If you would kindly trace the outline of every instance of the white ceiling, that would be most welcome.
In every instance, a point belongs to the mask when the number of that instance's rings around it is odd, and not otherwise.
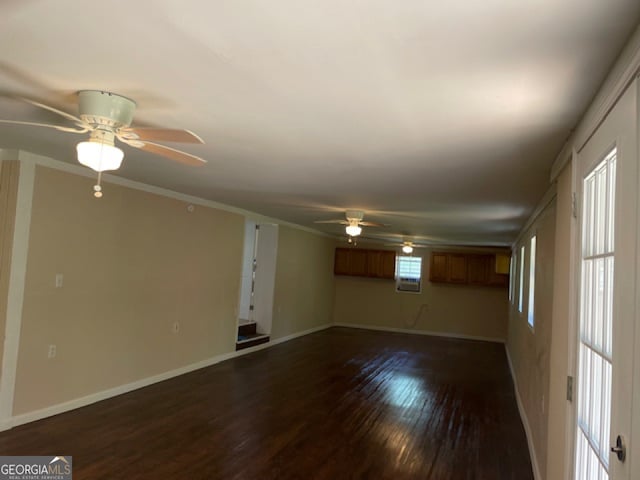
[[[99,88],[131,97],[140,104],[133,123],[190,129],[202,136],[207,145],[183,148],[208,160],[203,168],[184,167],[125,146],[125,162],[118,175],[224,203],[332,233],[342,232],[338,225],[314,225],[313,220],[339,218],[347,207],[366,210],[365,220],[389,223],[389,227],[365,230],[365,235],[400,236],[452,244],[506,244],[514,239],[547,187],[551,164],[640,18],[640,3],[636,0],[498,0],[437,2],[421,0],[202,0],[112,0],[107,2],[18,0],[0,2],[0,92],[25,94],[56,102],[60,93]],[[0,147],[20,148],[74,163],[76,135],[0,124]],[[0,118],[58,122],[53,115],[5,98],[0,101]],[[73,104],[57,104],[75,113]]]

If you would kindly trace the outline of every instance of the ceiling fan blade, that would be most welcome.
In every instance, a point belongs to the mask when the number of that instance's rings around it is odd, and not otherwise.
[[[359,224],[360,226],[373,227],[382,227],[389,226],[389,224],[385,224],[373,222],[364,221],[360,221]]]
[[[395,243],[385,243],[384,246],[399,248],[410,247],[414,249],[419,248],[429,248],[429,246],[425,245],[412,244],[408,245],[409,244]]]
[[[67,127],[56,125],[47,124],[31,122],[20,121],[6,120],[0,120],[0,123],[32,126],[50,128],[69,133],[76,133],[80,134],[85,133],[89,131],[89,129],[84,127],[80,128]]]
[[[40,97],[44,96],[49,99],[55,99],[55,104],[70,104],[77,105],[77,94],[75,92],[52,90],[49,85],[45,84],[37,75],[21,69],[4,61],[0,61],[0,76],[4,76],[12,80],[12,82],[17,84],[28,90],[37,92],[36,95]],[[16,98],[16,94],[7,92],[6,97]]]
[[[119,130],[118,135],[129,140],[139,140],[144,142],[149,141],[171,142],[184,143],[197,143],[204,144],[204,142],[198,135],[188,130],[156,128],[134,127],[127,127]]]
[[[50,111],[59,115],[75,123],[75,124],[84,128],[90,127],[82,120],[78,117],[50,106],[28,98],[24,97],[18,97],[19,99],[37,107]]]
[[[118,137],[124,143],[136,148],[168,158],[177,162],[193,166],[201,166],[208,162],[201,158],[191,154],[162,145],[151,142],[143,142],[135,140],[129,140]]]
[[[430,247],[426,245],[414,244],[403,244],[396,243],[392,244],[384,244],[387,246],[392,246],[401,247],[408,246],[414,248],[428,248]]]
[[[344,220],[336,219],[332,220],[320,220],[314,221],[314,223],[321,224],[336,224],[349,225],[349,222]]]

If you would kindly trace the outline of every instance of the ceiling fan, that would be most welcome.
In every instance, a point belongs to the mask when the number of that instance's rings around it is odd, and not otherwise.
[[[89,138],[77,144],[78,162],[98,172],[98,183],[94,187],[94,197],[102,197],[100,182],[102,171],[117,170],[120,166],[125,153],[115,145],[115,139],[129,146],[162,156],[177,162],[193,166],[201,166],[207,161],[194,155],[155,142],[204,143],[200,137],[188,130],[176,129],[137,127],[131,126],[136,104],[133,100],[110,92],[95,90],[78,91],[78,117],[37,101],[22,97],[18,98],[32,105],[54,113],[71,122],[75,126],[56,125],[32,122],[8,120],[0,120],[0,123],[23,125],[50,128],[66,133],[89,134]]]
[[[370,227],[383,227],[388,225],[374,222],[363,221],[364,216],[364,212],[359,210],[347,210],[345,213],[345,219],[321,220],[316,221],[313,223],[334,223],[346,225],[345,232],[350,237],[355,237],[361,234],[363,226]]]
[[[403,253],[407,254],[411,254],[415,248],[428,248],[428,246],[427,245],[417,244],[411,241],[406,240],[401,243],[389,243],[384,245],[387,246],[400,246],[402,249]]]

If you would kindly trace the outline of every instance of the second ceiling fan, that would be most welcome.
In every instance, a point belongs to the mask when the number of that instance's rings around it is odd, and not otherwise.
[[[383,227],[388,225],[375,222],[363,221],[364,216],[364,212],[360,210],[346,210],[345,215],[345,219],[319,220],[313,223],[329,223],[346,225],[345,232],[349,237],[358,237],[362,232],[362,227]]]
[[[386,246],[390,246],[401,247],[403,253],[407,254],[411,254],[415,248],[428,248],[428,246],[427,245],[417,244],[411,241],[407,240],[406,240],[401,243],[389,243],[384,245]]]

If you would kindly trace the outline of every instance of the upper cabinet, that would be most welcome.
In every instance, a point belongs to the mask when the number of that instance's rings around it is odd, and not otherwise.
[[[468,274],[467,271],[467,256],[463,254],[449,254],[448,263],[449,261],[448,270],[448,277],[447,281],[451,283],[467,283]]]
[[[484,285],[488,283],[489,277],[490,262],[491,256],[487,255],[467,255],[468,269],[468,283],[474,285]]]
[[[334,274],[339,275],[348,275],[350,271],[350,257],[349,250],[341,248],[336,248],[334,258]]]
[[[446,282],[448,277],[448,254],[435,252],[431,254],[430,277],[430,281],[435,282]]]
[[[496,273],[496,255],[492,254],[449,252],[432,252],[431,259],[429,280],[434,283],[442,283],[468,285],[508,287],[508,274]]]
[[[339,275],[359,276],[366,277],[390,279],[394,279],[395,273],[395,252],[387,250],[376,250],[349,248],[336,248],[334,262],[334,274]]]

